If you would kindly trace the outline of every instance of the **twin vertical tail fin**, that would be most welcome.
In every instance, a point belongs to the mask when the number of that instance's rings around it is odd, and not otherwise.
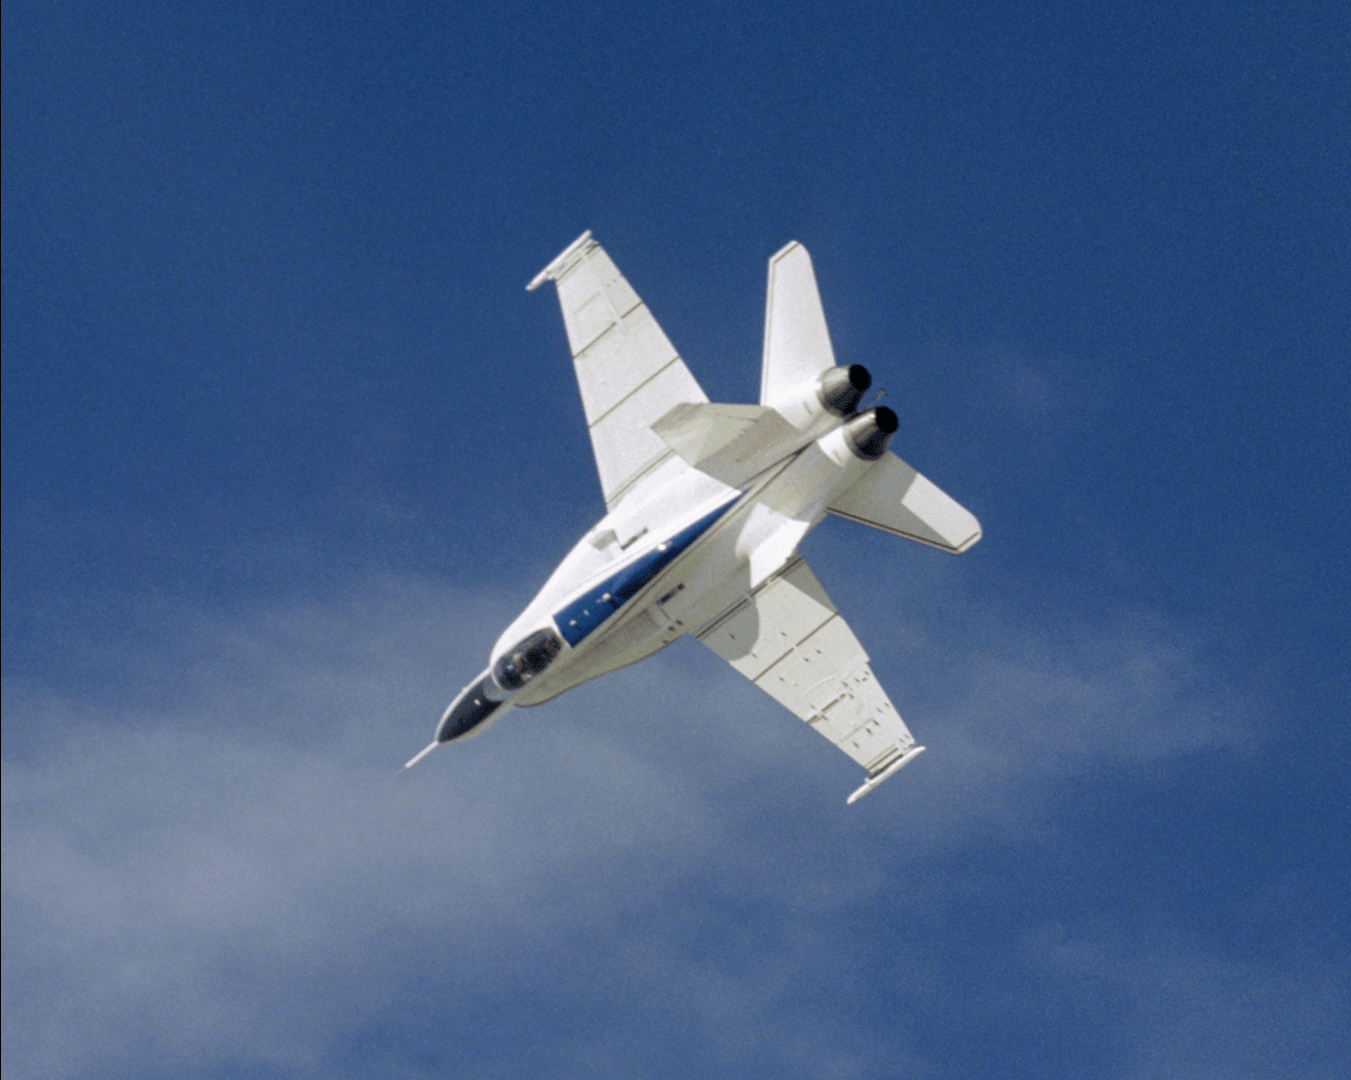
[[[760,405],[777,406],[802,385],[836,365],[810,256],[803,246],[794,240],[770,258],[769,267]]]
[[[764,347],[760,404],[779,407],[805,383],[836,365],[810,256],[805,248],[794,240],[770,258],[769,267]],[[981,527],[975,516],[894,454],[888,451],[875,462],[852,487],[833,498],[828,508],[834,515],[956,554],[966,551],[981,538]]]

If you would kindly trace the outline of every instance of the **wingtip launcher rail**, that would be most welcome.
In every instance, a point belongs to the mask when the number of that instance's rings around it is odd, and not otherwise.
[[[848,797],[846,805],[851,805],[883,783],[925,750],[925,746],[915,746],[877,775],[871,777]]]

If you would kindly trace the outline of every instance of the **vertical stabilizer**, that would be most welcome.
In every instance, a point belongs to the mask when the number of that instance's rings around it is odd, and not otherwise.
[[[784,401],[791,392],[822,372],[836,366],[810,256],[803,246],[794,240],[769,259],[765,333],[760,404],[774,406]]]

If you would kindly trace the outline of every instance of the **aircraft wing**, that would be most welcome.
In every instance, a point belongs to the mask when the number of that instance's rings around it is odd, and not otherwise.
[[[613,509],[638,480],[675,453],[649,426],[680,403],[705,403],[709,401],[653,317],[610,258],[588,231],[570,245],[526,287],[532,291],[548,279],[556,284],[607,508]]]
[[[867,654],[803,560],[799,556],[735,608],[695,634],[698,639],[865,768],[869,779],[847,800],[852,803],[900,769],[922,751],[870,669]]]

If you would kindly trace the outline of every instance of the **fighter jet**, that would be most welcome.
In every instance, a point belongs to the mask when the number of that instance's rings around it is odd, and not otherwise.
[[[792,241],[770,259],[759,405],[711,404],[643,302],[588,230],[548,264],[526,288],[555,282],[608,513],[572,548],[531,603],[495,642],[486,668],[448,705],[430,745],[406,764],[409,768],[438,745],[480,732],[513,708],[539,705],[588,680],[641,660],[689,633],[862,766],[867,778],[846,800],[853,804],[923,752],[869,668],[869,657],[796,549],[809,530],[830,514],[953,553],[965,552],[982,537],[977,518],[887,449],[898,419],[885,405],[858,411],[872,378],[860,364],[836,365],[809,252]]]

